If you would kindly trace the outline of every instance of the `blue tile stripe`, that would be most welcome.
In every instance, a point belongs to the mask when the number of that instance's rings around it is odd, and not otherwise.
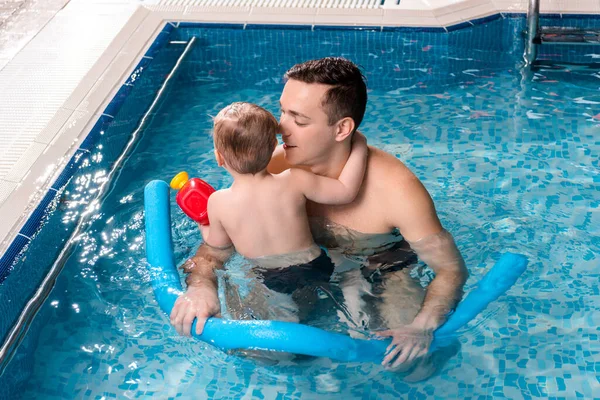
[[[12,267],[15,263],[25,247],[42,226],[46,216],[53,210],[54,202],[60,195],[62,188],[67,184],[79,167],[87,150],[78,149],[51,187],[31,214],[21,229],[9,248],[0,259],[0,284],[4,281],[10,272]],[[93,136],[91,131],[88,136]]]
[[[332,30],[330,31],[339,30],[349,30],[370,31],[374,31],[379,32],[383,28],[380,26],[362,26],[354,25],[356,26],[333,25],[314,25],[312,30]]]
[[[301,24],[293,25],[271,24],[247,24],[245,27],[246,30],[261,29],[270,29],[277,30],[275,29],[297,30],[312,30],[313,26],[311,25],[305,25]]]
[[[494,14],[489,16],[475,19],[469,21],[471,24],[476,25],[484,24],[499,19],[503,18],[502,14]]]
[[[59,176],[52,185],[51,188],[56,192],[60,191],[69,181],[75,172],[78,168],[81,162],[82,157],[85,153],[85,151],[79,148],[74,155],[69,161]]]
[[[14,264],[14,262],[24,249],[31,239],[20,235],[17,235],[5,253],[0,260],[0,282],[1,284],[11,271],[11,269]]]
[[[106,130],[110,125],[114,118],[115,117],[108,115],[102,114],[90,132],[80,146],[80,150],[87,151],[91,151],[99,138]]]
[[[67,185],[86,157],[94,147],[100,137],[113,121],[116,115],[133,88],[138,78],[153,60],[154,56],[168,41],[169,35],[174,27],[172,23],[166,23],[158,36],[111,101],[88,134],[78,149],[66,165],[27,220],[13,241],[0,259],[0,284],[6,279],[18,259],[32,239],[42,226],[47,216],[53,210],[55,201],[60,195],[63,188]]]
[[[560,19],[562,18],[562,14],[540,14],[540,17],[550,19]],[[573,16],[572,14],[571,16]]]
[[[209,28],[232,29],[244,29],[244,24],[236,23],[217,23],[195,22],[191,22],[183,21],[178,23],[178,28]]]
[[[171,27],[168,31],[165,27],[159,34],[145,54],[144,57],[149,57],[153,58],[160,49],[167,43],[172,29],[171,25],[167,23]]]
[[[282,24],[248,24],[226,23],[194,22],[185,21],[179,22],[172,22],[168,24],[171,30],[175,25],[179,28],[236,29],[246,29],[250,30],[263,29],[282,29],[305,30],[359,30],[413,32],[449,32],[458,30],[468,28],[474,25],[479,25],[503,18],[525,18],[527,13],[521,12],[514,13],[499,13],[458,23],[445,27],[420,27],[398,26],[367,26],[345,25],[312,25],[292,24],[288,25]],[[539,14],[543,18],[595,18],[600,19],[600,14]]]
[[[391,26],[383,26],[381,31],[388,32],[430,32],[443,33],[447,30],[443,27],[413,27]]]
[[[526,17],[526,13],[522,12],[522,13],[515,12],[517,13],[502,13],[500,14],[504,17],[502,18],[524,18]]]
[[[32,238],[40,227],[43,219],[48,213],[48,209],[51,204],[58,194],[57,190],[49,190],[42,199],[25,224],[22,228],[19,233],[25,237]]]
[[[466,28],[472,27],[474,24],[469,21],[470,22],[464,22],[449,26],[445,29],[449,32],[450,32]]]

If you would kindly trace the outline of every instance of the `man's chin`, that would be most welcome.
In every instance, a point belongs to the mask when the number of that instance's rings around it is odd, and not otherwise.
[[[284,157],[287,163],[291,165],[296,166],[301,164],[301,160],[297,157],[298,156],[293,154],[292,155],[293,151],[289,151],[292,149],[284,149]]]

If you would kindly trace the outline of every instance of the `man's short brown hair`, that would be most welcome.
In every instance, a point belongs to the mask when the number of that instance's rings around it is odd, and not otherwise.
[[[277,144],[276,135],[279,129],[278,123],[274,116],[262,107],[247,102],[235,102],[222,109],[214,119],[214,132],[213,136],[215,149],[220,152],[229,167],[240,174],[255,174],[265,169],[269,163],[273,152]]]
[[[332,86],[326,93],[321,105],[328,116],[328,124],[332,125],[346,117],[351,117],[354,121],[356,130],[362,122],[365,112],[367,101],[367,92],[365,78],[358,66],[352,62],[342,57],[328,57],[320,59],[307,61],[293,66],[284,75],[285,80],[291,79],[306,83],[316,83]]]

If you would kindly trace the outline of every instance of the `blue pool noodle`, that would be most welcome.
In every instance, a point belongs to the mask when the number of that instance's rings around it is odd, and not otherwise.
[[[277,351],[321,357],[326,357],[340,361],[381,362],[390,340],[362,340],[297,323],[277,321],[248,321],[228,320],[212,317],[207,321],[202,335],[195,335],[195,320],[192,326],[192,335],[196,338],[212,344],[224,350],[233,349],[255,349]],[[169,187],[165,181],[155,180],[147,184],[145,191],[145,207],[146,251],[151,283],[157,302],[163,311],[169,316],[178,296],[183,292],[173,257],[170,220]],[[492,269],[486,274],[479,284],[459,305],[444,325],[435,332],[432,349],[472,319],[492,301],[496,299],[512,286],[526,268],[527,260],[523,255],[505,253]]]

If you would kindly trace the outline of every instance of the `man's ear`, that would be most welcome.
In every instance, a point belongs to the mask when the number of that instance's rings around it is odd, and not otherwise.
[[[335,140],[339,142],[343,141],[351,135],[355,128],[354,120],[350,117],[345,117],[337,122],[336,133]]]
[[[225,161],[223,157],[219,151],[215,149],[214,151],[215,157],[216,160],[219,167],[223,167],[225,163]]]

